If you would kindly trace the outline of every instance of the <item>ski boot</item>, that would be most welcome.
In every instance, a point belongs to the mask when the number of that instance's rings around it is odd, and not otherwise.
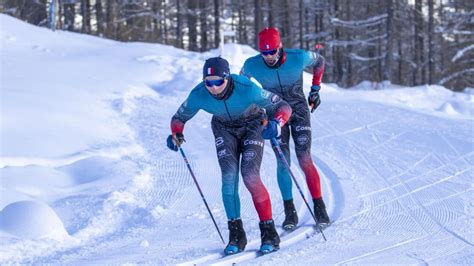
[[[318,222],[322,227],[326,227],[330,225],[330,220],[327,213],[325,205],[322,198],[323,197],[317,199],[313,199],[314,205],[314,213],[316,218]]]
[[[280,239],[275,227],[274,221],[272,219],[270,220],[264,221],[259,223],[259,225],[261,233],[261,243],[260,252],[265,255],[266,254],[279,250]]]
[[[298,217],[293,201],[293,199],[289,200],[284,200],[284,205],[285,219],[282,225],[283,229],[287,231],[291,231],[294,230],[298,223]]]
[[[229,242],[224,251],[225,255],[230,255],[238,253],[244,250],[246,246],[247,242],[246,234],[243,227],[242,221],[239,217],[239,219],[233,219],[229,221],[228,220],[229,238]]]

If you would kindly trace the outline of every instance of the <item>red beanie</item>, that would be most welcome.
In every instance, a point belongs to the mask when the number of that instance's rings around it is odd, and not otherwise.
[[[271,27],[268,27],[264,29],[258,34],[259,38],[259,47],[260,51],[266,51],[278,49],[281,43],[279,31],[275,28]]]

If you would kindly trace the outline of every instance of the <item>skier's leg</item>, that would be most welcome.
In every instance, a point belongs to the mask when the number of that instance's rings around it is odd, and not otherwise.
[[[240,217],[240,199],[238,193],[238,179],[239,165],[238,142],[237,138],[228,132],[224,126],[213,119],[212,124],[212,128],[215,138],[216,150],[218,159],[222,174],[222,197],[228,221],[229,237],[229,242],[223,252],[228,255],[238,253],[244,250],[247,243],[246,234],[244,230],[242,221]]]
[[[222,197],[227,217],[230,220],[240,218],[240,202],[238,192],[239,157],[238,148],[238,139],[235,137],[226,130],[225,126],[213,119],[212,122],[212,128],[215,138],[216,151],[222,177]]]
[[[295,146],[295,152],[300,166],[305,175],[307,184],[310,192],[313,199],[321,197],[321,193],[320,178],[317,170],[313,162],[311,155],[311,140],[312,134],[311,130],[310,115],[308,108],[305,106],[304,110],[300,110],[304,108],[300,108],[297,112],[301,113],[293,118],[292,122],[291,132]]]
[[[320,177],[312,159],[311,153],[312,131],[310,119],[310,113],[307,107],[303,108],[298,108],[298,112],[302,114],[296,116],[292,123],[291,132],[295,146],[295,152],[300,166],[305,175],[308,188],[313,199],[314,204],[315,216],[320,223],[329,223],[329,218],[326,212],[326,208],[322,199],[322,195]]]
[[[291,177],[285,165],[281,159],[277,151],[273,145],[272,145],[277,161],[277,178],[278,184],[283,200],[293,200],[292,191],[292,182]],[[291,165],[289,145],[290,132],[288,123],[282,127],[281,132],[281,136],[278,140],[282,151],[289,165]]]
[[[241,166],[243,179],[247,188],[251,193],[254,204],[259,216],[260,220],[259,226],[261,231],[261,244],[260,251],[263,253],[267,253],[275,251],[279,249],[280,239],[276,230],[272,216],[271,201],[267,190],[260,178],[260,166],[262,161],[264,142],[263,138],[261,136],[261,131],[262,129],[258,120],[257,122],[247,126],[247,133],[241,141],[242,149],[242,157]]]
[[[254,123],[247,125],[247,131],[243,138],[240,141],[241,148],[242,152],[241,169],[243,180],[252,197],[253,202],[261,221],[272,219],[272,212],[269,194],[260,177],[260,167],[262,160],[264,144],[264,140],[261,136],[261,127],[258,120]]]

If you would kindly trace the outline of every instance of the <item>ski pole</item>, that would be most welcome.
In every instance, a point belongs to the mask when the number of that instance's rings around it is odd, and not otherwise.
[[[316,223],[316,225],[322,235],[324,240],[327,241],[325,236],[319,223],[316,218],[307,201],[294,175],[291,170],[287,160],[286,159],[276,138],[272,138],[271,141],[278,153],[280,158],[283,162],[288,170],[292,179],[296,186],[309,211],[313,218]]]
[[[183,150],[180,146],[179,144],[178,146],[179,150],[184,160],[191,175],[198,190],[211,218],[220,237],[224,245],[225,245],[225,242],[221,233],[215,220],[213,215],[212,214],[207,202],[202,191],[194,174],[191,167]]]

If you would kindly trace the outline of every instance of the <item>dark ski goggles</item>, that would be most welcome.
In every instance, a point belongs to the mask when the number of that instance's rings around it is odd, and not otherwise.
[[[261,50],[261,54],[265,56],[269,55],[273,55],[277,53],[278,49],[274,49],[276,50],[262,51]]]
[[[204,79],[205,85],[208,87],[216,86],[218,87],[222,85],[223,84],[224,84],[225,79],[210,80]]]

